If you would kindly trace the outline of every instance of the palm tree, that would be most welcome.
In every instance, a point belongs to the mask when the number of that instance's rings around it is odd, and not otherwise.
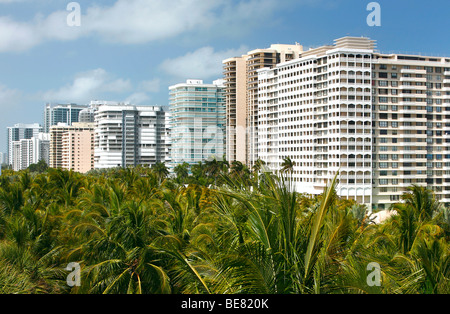
[[[151,168],[153,173],[155,173],[159,180],[159,182],[161,182],[169,175],[169,171],[165,164],[166,163],[158,162]]]
[[[285,157],[281,165],[282,169],[281,168],[282,172],[285,172],[292,173],[293,169],[295,165],[295,162],[290,159],[292,158],[288,157]]]
[[[231,164],[231,168],[230,175],[232,178],[236,178],[240,177],[242,178],[246,175],[248,174],[248,170],[244,164],[242,162],[238,161],[233,161]]]
[[[336,177],[321,195],[312,196],[295,192],[287,173],[292,171],[287,159],[283,172],[278,174],[263,172],[252,176],[243,164],[234,161],[229,169],[217,160],[192,166],[192,175],[186,178],[187,186],[178,183],[176,179],[169,178],[162,172],[143,168],[115,169],[83,175],[67,171],[51,169],[41,174],[25,172],[3,174],[0,178],[0,293],[182,293],[246,294],[305,293],[449,293],[449,211],[438,204],[431,191],[414,185],[403,197],[404,202],[393,207],[398,212],[382,224],[374,224],[366,207],[338,197],[335,190]],[[65,282],[65,267],[70,261],[82,264],[82,286],[70,289]],[[382,285],[371,287],[367,284],[367,265],[374,262],[380,264]],[[179,167],[179,177],[183,177],[184,169]],[[219,184],[211,187],[214,177]]]
[[[219,236],[220,241],[228,241],[220,245],[230,249],[219,261],[218,284],[219,289],[229,289],[235,293],[301,293],[313,291],[315,277],[323,241],[324,220],[334,198],[334,183],[324,194],[322,204],[317,210],[304,216],[299,214],[297,195],[281,177],[276,178],[265,172],[265,181],[254,191],[231,190],[227,188],[220,189],[220,196],[216,204],[217,213],[221,216],[227,217],[228,225],[220,228],[227,232],[223,236]],[[234,230],[234,237],[229,233]],[[225,282],[232,284],[226,287]]]
[[[208,160],[205,161],[205,172],[208,177],[213,181],[215,185],[217,184],[217,180],[222,173],[223,173],[225,168],[227,168],[223,166],[225,165],[224,161],[220,160],[220,161],[215,158],[214,159]]]
[[[438,201],[431,190],[425,187],[416,185],[413,185],[407,189],[409,193],[405,193],[402,197],[406,204],[408,206],[412,208],[420,223],[421,222],[430,221],[433,217],[440,209],[440,205]]]
[[[178,164],[174,169],[175,175],[176,173],[176,178],[179,183],[185,183],[189,175],[189,170],[190,166],[189,163],[185,162],[181,163],[183,164]]]

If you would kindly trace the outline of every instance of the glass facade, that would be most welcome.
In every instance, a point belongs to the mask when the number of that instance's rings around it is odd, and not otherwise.
[[[63,123],[69,125],[69,126],[76,122],[79,122],[79,115],[82,110],[88,107],[83,105],[69,104],[59,104],[55,105],[47,104],[45,108],[44,115],[44,133],[50,133],[50,127],[53,126],[58,125],[58,123]]]
[[[191,164],[195,164],[211,158],[222,159],[225,153],[225,93],[223,81],[219,80],[211,84],[205,84],[201,81],[189,81],[185,84],[180,84],[170,87],[170,106],[171,120],[170,124],[172,143],[171,158],[173,167],[184,162]]]

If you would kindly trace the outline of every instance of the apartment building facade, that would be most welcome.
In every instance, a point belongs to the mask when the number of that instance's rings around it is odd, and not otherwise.
[[[13,165],[14,158],[14,154],[13,143],[19,141],[23,139],[31,139],[37,135],[42,132],[42,127],[37,123],[32,124],[28,124],[18,123],[11,127],[7,127],[7,147],[8,161],[7,161],[9,165]]]
[[[44,110],[44,132],[49,133],[51,127],[57,125],[61,123],[69,125],[69,126],[79,121],[80,112],[88,107],[87,105],[67,104],[46,104]]]
[[[59,168],[67,170],[71,170],[84,173],[92,169],[93,157],[93,132],[94,128],[92,123],[82,123],[76,122],[69,126],[69,125],[61,123],[50,128],[50,149],[49,166],[52,168]]]
[[[72,127],[68,128],[65,132],[62,133],[61,140],[62,151],[61,154],[61,168],[63,169],[70,170],[81,173],[86,173],[93,169],[94,169],[94,123],[84,123],[80,122],[78,123],[73,123]]]
[[[167,149],[166,138],[166,113],[162,107],[156,106],[137,106],[126,104],[117,103],[115,104],[109,103],[103,105],[97,104],[95,110],[95,131],[94,144],[95,148],[94,167],[98,169],[144,165],[152,166],[158,162],[165,162]]]
[[[186,162],[192,165],[206,160],[210,158],[222,159],[225,154],[225,131],[226,127],[225,104],[225,100],[223,80],[217,80],[210,84],[206,84],[201,80],[187,80],[186,83],[182,83],[175,85],[169,87],[170,98],[169,103],[170,112],[171,156],[170,168],[173,169],[176,165]]]
[[[239,161],[251,167],[258,158],[258,129],[259,125],[258,120],[258,70],[264,68],[270,68],[281,62],[285,62],[294,59],[298,58],[303,49],[301,45],[297,44],[293,45],[286,45],[276,44],[267,49],[257,49],[250,51],[245,55],[230,58],[223,61],[223,74],[225,82],[226,114],[226,156],[229,161]]]
[[[36,164],[43,159],[48,165],[49,161],[50,135],[46,133],[40,133],[30,139],[22,139],[18,141],[14,141],[12,145],[13,147],[13,157],[12,168],[14,171],[18,171],[27,169],[31,164]]]
[[[272,170],[279,170],[283,159],[288,157],[295,162],[292,177],[298,192],[320,194],[333,177],[338,174],[338,193],[342,196],[354,199],[373,208],[384,209],[399,201],[402,194],[413,184],[427,186],[435,191],[437,198],[443,202],[450,202],[450,154],[446,153],[450,150],[450,69],[450,58],[416,56],[378,53],[375,49],[375,41],[365,38],[344,37],[336,40],[334,45],[319,47],[302,53],[300,58],[258,71],[259,89],[258,114],[258,155]]]

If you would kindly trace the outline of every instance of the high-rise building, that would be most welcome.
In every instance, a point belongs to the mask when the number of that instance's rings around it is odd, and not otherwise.
[[[175,85],[169,87],[170,95],[169,103],[171,118],[170,128],[171,140],[171,168],[181,163],[186,162],[192,165],[206,160],[210,158],[222,159],[225,154],[225,130],[226,126],[224,89],[223,80],[217,80],[210,84],[204,84],[202,80],[187,80],[187,82]]]
[[[32,124],[26,124],[20,123],[11,127],[7,127],[7,144],[8,164],[12,166],[14,158],[13,147],[13,142],[19,141],[23,139],[30,139],[42,132],[42,128],[38,123]]]
[[[165,163],[170,166],[171,160],[171,151],[172,147],[171,130],[171,115],[169,107],[164,107],[165,117],[165,121],[163,126],[162,127],[162,134],[161,132],[162,139],[162,143],[164,143],[163,149],[163,153]]]
[[[227,124],[226,138],[227,138],[226,154],[229,161],[240,161],[251,167],[258,158],[258,110],[258,70],[264,68],[273,68],[276,64],[298,58],[303,49],[301,45],[297,44],[293,45],[284,45],[276,44],[267,49],[259,49],[253,50],[242,56],[229,58],[223,61],[224,66],[224,70]]]
[[[12,168],[14,171],[18,171],[27,169],[30,165],[35,164],[42,160],[44,160],[48,165],[49,155],[50,139],[50,135],[46,133],[39,133],[39,134],[30,139],[22,139],[18,141],[14,141],[12,145],[13,147],[13,159]]]
[[[92,169],[93,149],[93,132],[94,128],[92,123],[74,123],[70,126],[60,122],[59,124],[50,128],[50,159],[49,166],[52,168],[58,168],[80,172],[86,172]]]
[[[31,139],[21,139],[23,140],[13,142],[12,146],[13,146],[13,157],[12,170],[17,171],[23,170],[29,167],[32,163],[33,147]]]
[[[33,152],[34,152],[33,159],[33,164],[35,164],[42,160],[48,165],[49,165],[50,161],[50,134],[48,133],[39,133],[38,135],[32,138],[32,142],[34,147]]]
[[[81,173],[86,173],[93,169],[94,169],[94,123],[86,123],[78,122],[80,123],[75,123],[64,132],[61,137],[62,146],[61,159],[61,168]]]
[[[88,108],[82,109],[79,114],[79,119],[77,120],[81,123],[94,123],[95,121],[95,108],[91,106]]]
[[[258,76],[260,91],[258,105],[259,137],[258,156],[274,170],[280,170],[284,158],[288,157],[295,163],[292,173],[292,179],[297,191],[318,194],[338,173],[338,194],[368,205],[372,208],[384,209],[397,202],[409,186],[415,184],[431,188],[441,202],[450,204],[450,112],[450,73],[450,58],[395,54],[384,54],[375,50],[375,42],[367,38],[344,37],[336,40],[334,45],[311,49],[301,54],[300,58],[279,64],[275,67],[260,70]]]
[[[79,122],[79,117],[80,113],[83,109],[87,109],[88,107],[87,105],[67,104],[46,104],[44,111],[44,132],[49,133],[51,127],[60,124],[58,123],[63,123],[68,125],[72,125],[72,123]]]
[[[165,113],[162,107],[152,106],[137,106],[118,103],[114,104],[109,103],[104,105],[97,104],[95,111],[95,168],[98,169],[144,165],[151,166],[159,162],[165,162],[166,153],[165,132],[166,134]]]

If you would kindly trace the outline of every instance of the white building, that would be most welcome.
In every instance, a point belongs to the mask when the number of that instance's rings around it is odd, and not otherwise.
[[[44,133],[40,133],[31,139],[22,139],[19,141],[14,141],[12,145],[13,147],[13,160],[12,167],[14,171],[18,171],[27,169],[31,164],[37,164],[40,160],[44,160],[48,165],[49,161],[50,139],[50,134]]]
[[[116,104],[108,103],[103,105],[98,103],[95,110],[95,147],[94,160],[95,168],[99,169],[145,165],[151,166],[158,162],[166,162],[166,150],[165,135],[166,131],[165,116],[165,112],[161,107],[151,106],[137,106],[126,104],[114,103]]]
[[[170,130],[171,134],[171,168],[181,163],[186,162],[192,165],[206,160],[212,157],[219,159],[223,158],[225,154],[225,131],[226,125],[224,80],[219,80],[215,81],[211,84],[204,84],[202,80],[187,80],[187,82],[175,85],[169,87],[170,95],[170,99],[169,103],[171,118]]]
[[[450,147],[450,110],[450,58],[384,54],[375,51],[375,42],[367,38],[346,37],[336,40],[334,45],[319,47],[302,53],[300,58],[279,64],[275,67],[259,70],[258,119],[259,123],[258,144],[258,156],[274,170],[279,170],[285,156],[296,162],[292,174],[297,191],[318,194],[338,172],[338,194],[379,209],[388,208],[390,204],[398,202],[408,186],[415,184],[431,187],[442,203],[450,203]]]
[[[258,79],[257,70],[268,67],[269,68],[276,66],[276,64],[298,58],[303,51],[303,47],[298,43],[294,45],[275,44],[266,49],[257,49],[247,52],[247,54],[237,57],[233,57],[223,60],[224,70],[226,109],[226,154],[228,162],[239,161],[248,165],[246,166],[252,167],[258,158],[258,130],[259,126],[258,117]]]
[[[20,123],[11,127],[7,127],[7,144],[8,164],[12,166],[14,158],[13,147],[13,142],[19,141],[23,139],[30,139],[38,135],[42,131],[42,127],[37,123],[33,124],[26,124]]]

